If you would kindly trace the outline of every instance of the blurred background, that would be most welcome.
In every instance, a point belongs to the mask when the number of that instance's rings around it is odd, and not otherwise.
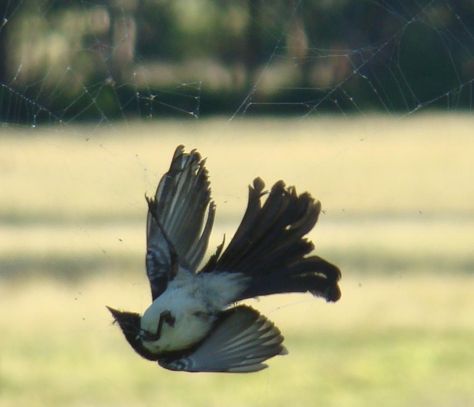
[[[359,112],[370,110],[386,112],[409,112],[425,108],[468,109],[472,108],[472,82],[474,75],[473,39],[474,13],[471,0],[441,1],[363,1],[241,0],[237,1],[139,0],[77,1],[25,0],[20,2],[4,1],[0,6],[3,22],[0,27],[0,119],[7,122],[62,122],[76,119],[93,121],[134,117],[142,119],[159,115],[196,117],[213,114],[313,114],[317,112]]]
[[[474,4],[467,0],[420,1],[206,0],[112,0],[94,1],[9,0],[0,2],[0,406],[223,406],[371,406],[473,406],[474,342],[474,160]],[[235,231],[246,205],[247,186],[256,175],[262,177],[269,187],[280,178],[322,201],[323,213],[309,237],[315,242],[316,253],[342,267],[342,300],[328,305],[308,294],[282,296],[250,302],[281,327],[290,355],[271,360],[269,369],[252,375],[186,374],[169,372],[136,356],[113,324],[104,305],[142,312],[151,302],[144,270],[146,193],[152,194],[178,143],[197,149],[206,157],[218,213],[209,251]]]

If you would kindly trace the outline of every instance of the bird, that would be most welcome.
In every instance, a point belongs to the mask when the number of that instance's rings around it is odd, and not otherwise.
[[[267,295],[298,292],[308,292],[329,302],[337,302],[341,296],[339,281],[342,273],[337,266],[312,253],[315,245],[304,236],[316,225],[322,205],[308,193],[297,194],[295,187],[287,187],[283,181],[277,181],[267,193],[263,179],[257,177],[249,187],[247,206],[240,224],[228,245],[223,241],[202,267],[215,217],[216,205],[211,199],[210,183],[205,161],[196,149],[186,153],[184,146],[180,145],[175,150],[169,170],[163,175],[153,197],[145,196],[147,204],[145,267],[151,290],[152,302],[142,315],[135,312],[123,311],[107,306],[130,346],[142,357],[172,371],[246,373],[259,371],[268,367],[265,361],[275,356],[287,354],[283,335],[273,323],[258,311],[241,301]]]

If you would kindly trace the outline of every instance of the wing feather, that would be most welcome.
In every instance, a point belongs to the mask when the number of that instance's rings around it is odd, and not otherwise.
[[[146,268],[151,287],[153,300],[166,289],[168,283],[176,273],[178,265],[191,271],[195,272],[205,254],[213,224],[215,212],[215,205],[211,202],[209,182],[205,162],[198,153],[194,150],[189,153],[184,153],[184,147],[180,145],[176,149],[168,172],[160,179],[154,198],[147,198],[149,208],[147,218],[147,243]]]
[[[252,372],[262,370],[268,366],[262,362],[274,356],[286,354],[286,350],[282,344],[284,338],[276,326],[255,310],[247,306],[238,306],[224,312],[209,336],[189,355],[169,360],[159,360],[160,365],[168,369],[193,372]]]

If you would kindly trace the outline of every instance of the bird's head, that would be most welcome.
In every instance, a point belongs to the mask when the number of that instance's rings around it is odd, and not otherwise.
[[[114,319],[114,323],[118,323],[127,341],[139,355],[146,359],[154,361],[158,360],[158,357],[145,348],[142,343],[142,331],[140,326],[141,320],[141,316],[137,313],[117,310],[108,306],[106,307],[111,313]]]

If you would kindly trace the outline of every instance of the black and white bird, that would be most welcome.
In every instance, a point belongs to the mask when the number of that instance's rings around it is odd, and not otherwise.
[[[108,307],[130,345],[141,356],[171,370],[195,372],[252,372],[268,367],[262,362],[274,356],[285,354],[282,335],[275,325],[252,307],[236,304],[243,300],[265,295],[296,292],[308,292],[332,302],[341,298],[338,284],[341,274],[336,266],[315,255],[308,256],[315,246],[304,237],[317,222],[321,206],[307,193],[298,195],[293,187],[287,188],[281,180],[272,187],[263,205],[260,198],[266,194],[263,181],[257,177],[249,188],[248,205],[239,227],[227,247],[221,244],[203,267],[197,270],[205,254],[215,215],[215,206],[210,197],[210,189],[205,162],[196,150],[186,153],[183,146],[177,146],[169,171],[161,179],[154,198],[148,198],[146,271],[150,283],[153,302],[143,314],[121,311]]]

